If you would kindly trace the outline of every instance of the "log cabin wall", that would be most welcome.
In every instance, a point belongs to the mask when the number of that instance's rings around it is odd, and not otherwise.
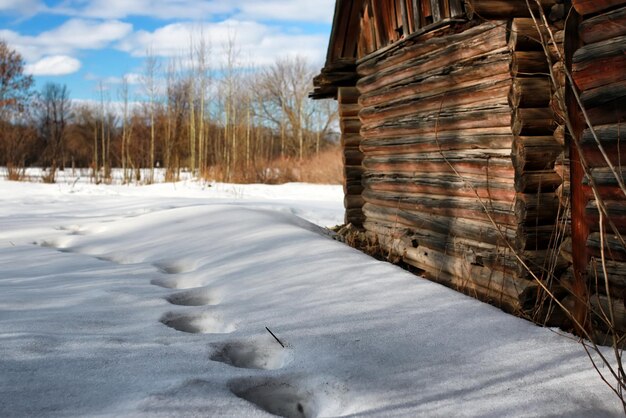
[[[357,66],[362,140],[365,230],[391,251],[403,257],[404,261],[426,271],[432,279],[491,301],[510,310],[519,310],[533,303],[536,287],[519,264],[513,251],[521,250],[527,258],[546,257],[542,233],[554,225],[553,212],[536,203],[541,200],[553,202],[555,189],[560,183],[552,167],[557,153],[551,136],[550,90],[540,100],[530,97],[534,88],[545,80],[524,82],[515,78],[513,68],[533,64],[524,60],[515,61],[510,48],[510,21],[481,22],[477,20],[442,27],[361,60]],[[541,162],[530,161],[535,151],[543,156]],[[513,159],[511,154],[521,149],[524,158]],[[543,157],[544,149],[550,149],[549,157]]]
[[[338,0],[326,67],[317,80],[314,97],[334,97],[340,99],[346,172],[346,219],[362,220],[364,229],[392,254],[425,271],[430,278],[512,310],[541,306],[540,294],[532,273],[557,291],[568,290],[575,298],[588,296],[591,275],[598,268],[599,236],[596,203],[584,177],[575,147],[566,134],[566,109],[573,124],[582,127],[582,117],[556,99],[566,88],[565,68],[572,70],[590,117],[612,159],[624,175],[621,162],[626,156],[619,146],[626,99],[625,89],[626,0],[571,0],[581,17],[579,22],[567,18],[574,30],[565,27],[570,1],[540,0],[556,42],[549,44],[552,69],[537,38],[541,35],[530,18],[527,0]],[[583,156],[592,165],[592,175],[609,207],[612,221],[624,232],[626,200],[599,153],[589,129],[580,129]],[[605,249],[612,257],[607,264],[610,283],[623,301],[626,290],[626,252],[609,233]],[[604,303],[603,286],[593,289],[596,305]],[[572,59],[565,64],[556,60],[557,51]],[[351,129],[356,126],[355,109],[361,124],[358,137]],[[626,331],[626,314],[620,317]],[[535,0],[529,3],[537,12]]]
[[[592,306],[597,312],[601,306],[608,312],[607,294],[600,251],[605,251],[607,273],[618,331],[626,333],[626,248],[618,235],[626,238],[626,192],[618,183],[617,176],[623,183],[626,179],[626,147],[620,143],[624,140],[626,105],[626,0],[573,0],[573,6],[580,16],[579,24],[572,29],[578,33],[569,34],[580,38],[572,53],[571,67],[575,84],[600,144],[606,154],[605,159],[590,127],[585,124],[580,113],[574,116],[580,119],[579,141],[582,148],[582,158],[591,170],[587,173],[573,164],[572,192],[580,195],[579,199],[573,198],[573,226],[577,224],[578,230],[573,233],[573,250],[583,259],[578,265],[580,275],[585,276]],[[598,205],[591,186],[593,182],[608,212],[608,218],[604,219],[604,247],[601,240]],[[612,163],[616,173],[610,168],[606,158]],[[596,326],[603,328],[602,321],[597,321]]]
[[[360,149],[361,139],[360,133],[361,123],[358,116],[360,107],[358,103],[359,91],[354,87],[340,87],[338,90],[338,107],[340,120],[341,136],[341,142],[344,166],[344,191],[345,223],[354,225],[362,228],[364,217],[362,209],[363,205],[362,190],[363,192],[362,179],[363,170],[362,165],[363,155]]]

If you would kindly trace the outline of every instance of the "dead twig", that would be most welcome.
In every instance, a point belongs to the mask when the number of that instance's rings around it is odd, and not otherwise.
[[[285,347],[285,346],[271,330],[267,327],[264,328],[273,336],[273,337],[284,349]]]

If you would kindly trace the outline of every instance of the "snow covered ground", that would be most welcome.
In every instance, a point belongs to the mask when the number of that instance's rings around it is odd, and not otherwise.
[[[267,412],[288,416],[613,416],[621,413],[617,400],[594,372],[581,346],[571,339],[529,323],[385,263],[378,262],[329,238],[321,226],[337,225],[342,219],[341,187],[298,184],[274,186],[183,183],[146,186],[97,186],[78,181],[49,185],[0,181],[0,416],[267,416]],[[266,330],[268,326],[287,348],[283,348]]]

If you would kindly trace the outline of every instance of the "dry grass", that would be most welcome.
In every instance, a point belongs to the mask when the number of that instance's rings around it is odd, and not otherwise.
[[[25,168],[21,167],[17,167],[11,164],[7,164],[7,179],[10,181],[25,181],[26,179]]]

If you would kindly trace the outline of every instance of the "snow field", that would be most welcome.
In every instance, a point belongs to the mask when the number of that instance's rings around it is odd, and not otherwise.
[[[0,183],[0,416],[267,416],[271,414],[286,416],[616,416],[622,412],[613,395],[594,372],[580,344],[567,337],[508,315],[492,307],[368,257],[329,238],[322,226],[339,223],[342,217],[341,188],[309,185],[259,186],[200,185],[192,183],[143,187]],[[269,327],[285,345],[285,349],[264,329]]]

